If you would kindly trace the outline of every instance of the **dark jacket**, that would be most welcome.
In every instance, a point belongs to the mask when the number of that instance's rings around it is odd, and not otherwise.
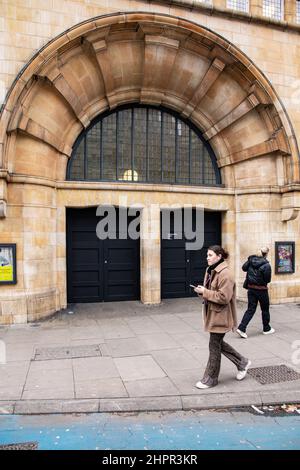
[[[248,284],[267,287],[267,285],[271,280],[271,267],[269,261],[265,257],[261,256],[261,257],[253,255],[249,257],[247,261],[243,264],[242,269],[243,271],[247,272],[247,276]]]

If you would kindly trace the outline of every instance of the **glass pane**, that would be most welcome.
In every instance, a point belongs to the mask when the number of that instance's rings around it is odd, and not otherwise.
[[[227,0],[227,1],[226,5],[228,9],[236,10],[241,11],[248,13],[249,11],[249,4],[248,0]]]
[[[196,185],[203,184],[203,169],[204,161],[203,163],[204,155],[204,146],[202,142],[193,130],[191,132],[191,183]]]
[[[263,16],[269,17],[274,19],[281,20],[283,19],[283,9],[282,0],[263,0]]]
[[[161,182],[161,111],[150,109],[149,110],[148,135],[148,150],[149,160],[148,164],[149,168],[149,181],[156,183],[157,182]]]
[[[135,108],[134,111],[134,152],[133,156],[134,162],[134,171],[137,173],[133,175],[140,181],[147,181],[147,148],[146,141],[147,119],[147,110],[142,108]]]
[[[87,132],[86,137],[87,164],[87,172],[86,179],[91,180],[100,180],[100,138],[101,124],[97,123]]]
[[[80,143],[75,152],[76,153],[72,155],[71,168],[70,175],[69,179],[74,180],[84,180],[84,144],[85,138],[83,138]]]
[[[133,181],[136,176],[132,172],[131,149],[131,140],[132,118],[132,109],[128,110],[125,110],[118,112],[118,126],[117,130],[118,140],[118,179],[122,181]]]
[[[175,182],[175,125],[176,119],[171,115],[163,112],[163,181],[172,183]]]
[[[207,150],[204,147],[204,184],[214,184],[216,183],[216,179],[215,172],[211,159],[211,158]]]
[[[177,159],[177,183],[188,184],[189,182],[189,129],[187,125],[180,121],[177,121],[177,146],[178,150]]]
[[[116,113],[110,115],[103,119],[102,128],[102,150],[103,154],[102,161],[102,178],[105,180],[116,180]]]

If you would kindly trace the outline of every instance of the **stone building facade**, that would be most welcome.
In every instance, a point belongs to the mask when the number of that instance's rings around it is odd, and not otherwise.
[[[242,261],[260,246],[268,244],[274,275],[270,291],[272,303],[300,301],[300,174],[299,169],[300,101],[300,31],[298,2],[290,0],[281,3],[281,16],[266,12],[265,0],[251,0],[247,2],[205,1],[166,1],[36,0],[10,1],[1,0],[0,30],[1,62],[0,76],[2,104],[0,126],[0,244],[15,243],[17,248],[17,284],[0,284],[0,324],[23,323],[41,318],[66,307],[68,300],[67,287],[69,247],[67,233],[67,209],[95,207],[107,203],[118,207],[136,204],[141,212],[139,299],[144,303],[155,304],[161,302],[161,208],[187,204],[220,214],[222,244],[231,252],[230,265],[237,284],[239,298],[244,298]],[[221,176],[221,184],[184,184],[180,182],[139,181],[131,172],[131,178],[107,181],[67,178],[68,163],[74,154],[75,142],[96,119],[122,108],[135,106],[168,111],[192,126],[212,150]],[[293,273],[275,274],[275,241],[291,241],[295,243],[295,269]],[[245,11],[237,10],[240,2]]]

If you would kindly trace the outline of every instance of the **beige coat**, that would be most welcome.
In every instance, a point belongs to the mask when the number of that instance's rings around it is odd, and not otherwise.
[[[225,333],[236,328],[237,324],[235,289],[235,283],[230,275],[227,263],[224,261],[215,268],[211,273],[211,280],[209,289],[204,288],[203,299],[207,299],[208,303],[207,306],[203,305],[203,318],[205,331],[216,333]],[[206,284],[207,276],[207,270],[206,272],[204,280],[204,285]]]

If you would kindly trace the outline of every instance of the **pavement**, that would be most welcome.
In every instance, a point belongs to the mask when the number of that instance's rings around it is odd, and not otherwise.
[[[300,375],[294,380],[283,381],[278,375],[275,383],[261,384],[251,373],[255,368],[284,365],[300,374],[300,304],[271,305],[271,326],[277,331],[271,335],[263,335],[260,310],[255,315],[247,330],[248,339],[242,339],[235,333],[229,332],[224,339],[252,362],[248,375],[241,381],[236,380],[236,367],[223,356],[218,386],[200,391],[194,384],[201,379],[207,362],[209,333],[203,333],[200,302],[198,298],[164,300],[159,306],[147,306],[137,301],[70,305],[47,320],[36,323],[0,327],[0,378],[0,414],[32,414],[153,411],[170,410],[191,410],[289,403],[300,403]],[[238,316],[240,319],[246,307],[246,303],[238,302]]]

